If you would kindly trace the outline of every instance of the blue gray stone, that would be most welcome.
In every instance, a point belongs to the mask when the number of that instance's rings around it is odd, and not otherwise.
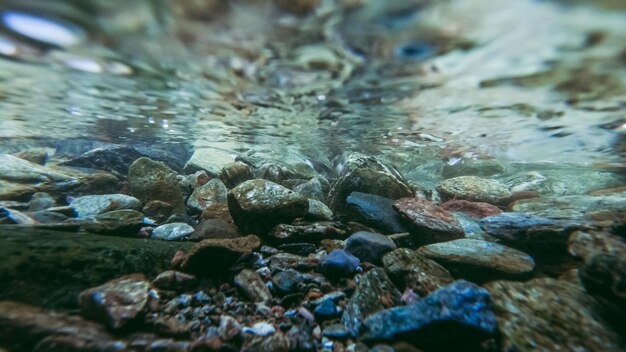
[[[348,252],[344,250],[339,249],[331,252],[320,264],[319,271],[330,279],[337,279],[345,277],[351,277],[355,275],[360,264],[359,259]]]
[[[171,241],[177,240],[181,240],[191,235],[194,231],[193,227],[185,223],[171,223],[169,224],[162,225],[156,228],[152,232],[151,237],[157,239]]]
[[[386,253],[391,251],[396,248],[395,243],[387,237],[381,234],[364,231],[360,231],[351,235],[345,242],[344,249],[358,258],[363,262],[368,262],[376,264],[380,263],[381,259]]]
[[[353,192],[345,199],[349,209],[353,211],[355,216],[358,221],[366,225],[371,226],[383,233],[388,234],[409,232],[409,230],[404,224],[399,213],[393,209],[394,201],[385,197],[359,192]]]
[[[513,242],[521,240],[521,238],[529,229],[540,226],[555,225],[556,221],[548,218],[522,213],[512,212],[507,213],[502,213],[498,215],[483,218],[480,222],[481,228],[488,234],[499,239]]]
[[[75,209],[78,219],[85,219],[92,218],[100,214],[111,211],[124,209],[137,210],[141,210],[142,206],[142,202],[134,197],[122,194],[107,194],[105,195],[89,195],[76,198],[69,204]]]

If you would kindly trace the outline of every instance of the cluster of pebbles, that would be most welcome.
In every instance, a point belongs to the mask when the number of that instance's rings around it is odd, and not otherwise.
[[[625,222],[626,194],[618,175],[591,169],[579,171],[587,180],[573,192],[576,181],[558,181],[549,171],[524,171],[509,175],[484,176],[494,161],[468,161],[464,167],[442,170],[443,180],[432,185],[408,179],[384,159],[351,153],[337,159],[334,167],[298,157],[249,152],[234,157],[214,149],[195,154],[187,163],[161,152],[116,146],[93,150],[75,158],[47,163],[47,150],[34,149],[11,155],[0,155],[0,235],[35,228],[75,233],[77,243],[104,235],[130,238],[147,243],[165,240],[180,248],[171,259],[170,269],[150,278],[144,273],[122,273],[97,287],[85,288],[75,299],[81,312],[47,310],[15,301],[0,301],[0,345],[12,351],[388,351],[498,351],[555,350],[619,351],[623,349],[626,266]]]

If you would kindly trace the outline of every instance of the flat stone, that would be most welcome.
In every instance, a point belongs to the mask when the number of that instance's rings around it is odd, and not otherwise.
[[[195,244],[185,256],[182,263],[182,267],[183,271],[202,276],[217,276],[226,274],[228,270],[241,256],[249,254],[261,244],[260,240],[257,236],[252,235],[233,239],[206,239]]]
[[[160,289],[164,290],[168,290],[179,291],[188,290],[196,286],[198,282],[197,278],[193,275],[173,270],[168,270],[158,275],[152,282],[152,285]]]
[[[620,176],[614,173],[589,167],[583,167],[569,166],[556,168],[551,165],[538,165],[538,171],[524,171],[508,177],[502,180],[513,192],[526,191],[530,191],[546,197],[558,197],[574,195],[583,195],[597,190],[623,186],[623,181]]]
[[[130,274],[110,281],[100,286],[88,289],[80,293],[79,298],[79,303],[82,315],[87,318],[105,324],[109,329],[119,330],[131,323],[140,316],[146,307],[148,299],[148,292],[150,288],[150,282],[146,280],[143,274]]]
[[[390,308],[399,304],[401,295],[400,293],[382,268],[375,268],[358,277],[356,290],[346,305],[341,321],[350,331],[353,336],[358,336],[364,321],[366,319],[373,314],[382,310]]]
[[[120,236],[124,237],[137,235],[140,228],[146,224],[144,216],[142,213],[132,210],[125,209],[108,212],[95,216],[95,222],[89,222],[84,224],[83,227],[86,231],[104,235]]]
[[[5,181],[30,184],[37,183],[48,182],[69,181],[77,175],[70,175],[68,170],[59,171],[52,168],[36,164],[14,156],[6,154],[0,154],[0,179]]]
[[[329,192],[328,203],[333,211],[341,215],[347,211],[346,206],[346,198],[353,192],[360,192],[377,195],[392,199],[397,199],[405,197],[409,197],[413,195],[413,189],[399,172],[378,159],[358,154],[352,154],[345,157],[342,166],[342,172],[333,183]]]
[[[266,303],[272,301],[272,295],[264,282],[255,271],[248,269],[244,269],[234,277],[234,285],[249,299],[254,302],[260,303],[264,302]]]
[[[462,159],[453,164],[445,164],[442,170],[442,177],[449,178],[460,176],[478,176],[485,177],[497,175],[506,172],[506,166],[501,161],[494,159],[475,159],[465,158],[467,159]]]
[[[133,210],[141,210],[143,205],[137,198],[131,196],[120,194],[108,194],[106,195],[89,195],[76,198],[69,204],[75,209],[78,218],[85,219],[93,218],[97,215],[116,210],[128,209]]]
[[[509,351],[539,350],[548,351],[564,350],[575,351],[622,351],[620,338],[599,316],[594,308],[595,302],[578,287],[559,280],[547,278],[533,280],[526,282],[498,281],[489,283],[485,287],[491,294],[495,312],[497,316],[499,332],[502,350]]]
[[[483,218],[489,216],[493,216],[502,213],[501,209],[491,204],[482,202],[473,202],[465,200],[459,199],[453,199],[441,204],[441,207],[446,210],[452,212],[461,212],[466,214],[475,218]]]
[[[318,243],[322,240],[327,239],[345,239],[348,235],[348,228],[340,222],[316,222],[308,224],[294,225],[280,224],[275,227],[268,233],[267,238],[277,243],[290,243],[303,242]]]
[[[246,181],[254,179],[254,176],[250,167],[250,166],[240,161],[236,161],[228,164],[223,167],[219,173],[219,179],[230,189],[231,189]]]
[[[133,162],[129,168],[128,175],[128,181],[131,194],[136,197],[144,203],[147,203],[154,200],[159,200],[167,203],[173,206],[175,212],[185,213],[186,207],[183,201],[184,197],[176,173],[164,163],[145,158],[140,158]]]
[[[292,268],[299,271],[310,271],[318,267],[319,262],[316,258],[306,257],[301,256],[288,253],[278,253],[271,256],[267,259],[268,263],[268,267],[272,270],[282,270],[286,268]]]
[[[154,200],[144,204],[146,205],[142,208],[142,212],[149,218],[153,220],[157,223],[162,223],[166,221],[172,214],[174,209],[173,206],[165,202],[158,200]]]
[[[10,301],[0,301],[0,346],[11,351],[32,351],[48,337],[61,336],[66,336],[74,341],[79,341],[94,347],[98,346],[102,350],[113,349],[116,345],[119,349],[125,347],[125,343],[112,337],[101,325],[84,319],[78,316],[51,311],[47,311],[41,308],[21,303]],[[86,349],[67,349],[67,351],[87,351]],[[47,351],[38,347],[37,351]],[[88,351],[95,351],[97,349],[89,349]]]
[[[308,209],[308,199],[282,186],[267,180],[257,179],[244,182],[229,192],[228,197],[228,206],[232,217],[235,223],[243,232],[260,234],[264,234],[277,224],[284,223],[288,223],[297,218],[306,216]]]
[[[510,209],[514,212],[520,212],[541,217],[557,219],[568,219],[577,220],[599,215],[604,213],[612,217],[614,212],[622,212],[626,207],[626,193],[621,192],[609,195],[600,195],[596,196],[590,195],[580,195],[556,197],[549,197],[519,200],[510,205]]]
[[[307,256],[317,251],[317,247],[314,243],[288,243],[278,246],[278,250],[294,254],[303,256]]]
[[[529,277],[534,269],[535,263],[532,257],[525,253],[493,242],[471,239],[460,239],[452,241],[427,245],[420,248],[417,253],[435,261],[450,271],[454,277],[467,279],[479,283],[495,279],[521,279]]]
[[[396,285],[403,290],[410,289],[422,298],[437,290],[453,282],[454,280],[449,272],[443,267],[434,261],[418,254],[416,252],[406,248],[398,248],[384,255],[382,259],[383,265],[389,276]]]
[[[551,219],[530,214],[513,212],[509,212],[483,218],[480,222],[481,228],[489,235],[502,240],[510,242],[518,242],[522,240],[527,232],[532,229],[544,226],[555,225],[557,222]]]
[[[394,204],[394,207],[401,215],[404,220],[408,224],[412,234],[416,237],[416,241],[421,244],[425,244],[441,242],[462,238],[464,236],[464,232],[458,221],[451,213],[436,205],[428,201],[414,198],[405,198],[397,200]]]
[[[462,279],[434,292],[427,297],[411,305],[382,310],[368,317],[364,322],[365,332],[363,339],[367,341],[386,341],[407,340],[417,347],[426,350],[438,351],[469,350],[479,350],[480,343],[494,336],[497,328],[497,322],[490,301],[489,291]]]
[[[491,204],[499,204],[506,205],[510,200],[512,195],[507,186],[496,180],[482,178],[475,176],[461,176],[449,179],[443,181],[438,184],[437,189],[444,199],[459,199],[477,202],[483,202]]]
[[[345,242],[344,249],[358,258],[363,262],[369,262],[375,264],[379,264],[383,256],[386,253],[396,248],[395,243],[387,237],[381,234],[363,231],[359,231],[351,235]]]
[[[219,203],[226,203],[227,199],[228,190],[224,184],[220,179],[212,179],[202,186],[195,188],[187,201],[187,206],[192,209],[198,212],[201,212],[212,205]]]
[[[385,234],[401,233],[408,232],[408,228],[404,223],[399,213],[393,209],[394,200],[387,198],[375,195],[358,192],[353,192],[346,198],[346,203],[349,209],[353,211],[356,220],[366,225],[371,226]]]
[[[298,285],[304,281],[302,274],[295,270],[291,269],[284,269],[286,270],[281,270],[273,275],[272,280],[273,288],[278,292],[283,295],[296,292],[298,289]]]
[[[171,223],[169,224],[161,225],[154,229],[151,234],[151,238],[169,241],[182,240],[191,235],[194,231],[193,227],[185,223]]]
[[[216,148],[197,148],[184,167],[184,172],[188,174],[203,170],[213,177],[217,177],[224,166],[235,161],[236,153],[228,150]]]
[[[626,281],[626,259],[624,258],[625,250],[620,255],[603,253],[596,254],[587,261],[580,271],[580,278],[587,292],[592,295],[601,297],[610,302],[616,307],[618,311],[626,312],[626,288],[624,284]],[[625,328],[621,324],[621,319],[618,320],[622,330]]]
[[[348,252],[344,250],[339,249],[331,252],[328,255],[320,264],[319,271],[320,272],[330,279],[337,279],[345,277],[351,277],[355,275],[360,264],[359,259]]]
[[[19,158],[42,166],[46,164],[48,160],[49,156],[48,150],[44,148],[30,148],[32,149],[23,150],[13,155]]]

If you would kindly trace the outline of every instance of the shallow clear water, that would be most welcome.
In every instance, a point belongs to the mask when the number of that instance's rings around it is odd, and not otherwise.
[[[74,1],[6,1],[0,4],[4,21],[0,35],[0,148],[10,151],[55,140],[83,140],[119,143],[184,143],[199,148],[213,146],[238,153],[253,148],[280,151],[293,150],[318,160],[328,160],[346,149],[416,161],[431,159],[453,162],[458,158],[499,158],[528,162],[540,161],[621,165],[623,158],[622,143],[626,122],[626,9],[617,2],[555,2],[543,1],[460,0],[440,2],[414,1],[325,1],[309,16],[301,17],[277,10],[269,2],[257,1],[176,3],[141,1],[78,2]],[[38,16],[44,24],[20,23],[20,16]]]

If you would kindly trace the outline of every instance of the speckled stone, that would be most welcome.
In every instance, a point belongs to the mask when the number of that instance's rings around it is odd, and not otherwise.
[[[507,204],[510,200],[512,194],[506,185],[496,180],[482,178],[475,176],[460,176],[442,181],[438,184],[437,189],[444,199],[460,199],[477,202],[483,202],[493,204]]]
[[[404,289],[410,288],[417,294],[423,298],[438,289],[443,287],[453,282],[454,280],[449,272],[443,267],[432,260],[418,254],[414,251],[407,248],[398,248],[386,254],[382,259],[384,267],[390,277],[399,288]]]

